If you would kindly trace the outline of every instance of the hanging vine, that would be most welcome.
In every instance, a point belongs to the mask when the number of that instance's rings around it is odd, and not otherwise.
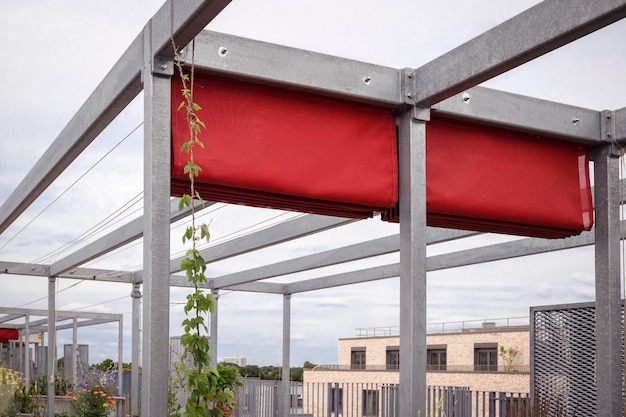
[[[187,401],[183,415],[187,417],[224,416],[224,410],[232,409],[234,401],[234,391],[231,386],[221,385],[218,371],[210,366],[208,327],[205,319],[215,306],[215,299],[213,295],[202,290],[202,285],[208,283],[205,275],[206,263],[198,248],[200,242],[210,240],[209,225],[202,223],[197,225],[195,201],[204,202],[195,187],[195,182],[202,168],[195,162],[194,153],[196,146],[205,147],[198,136],[205,125],[197,114],[202,107],[194,102],[194,72],[195,40],[191,43],[192,61],[189,73],[185,72],[176,46],[172,40],[175,53],[175,64],[182,83],[182,100],[177,111],[185,111],[189,129],[189,139],[183,143],[181,149],[188,154],[189,158],[184,168],[184,173],[188,175],[190,183],[190,192],[180,198],[179,211],[189,208],[191,212],[191,220],[182,237],[183,244],[190,244],[191,248],[186,251],[185,257],[181,262],[181,270],[185,272],[189,281],[193,286],[193,291],[187,295],[184,310],[186,317],[182,322],[183,332],[180,343],[192,360],[192,365],[186,368],[184,360],[182,364],[186,377]]]

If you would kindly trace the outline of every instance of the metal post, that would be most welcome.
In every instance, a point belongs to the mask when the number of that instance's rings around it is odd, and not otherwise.
[[[282,402],[282,412],[278,416],[287,417],[290,415],[291,402],[290,391],[290,308],[291,294],[285,294],[283,300],[283,322],[282,365],[282,378],[280,399]]]
[[[48,354],[47,358],[48,364],[47,374],[48,378],[47,383],[47,390],[48,394],[47,403],[48,416],[54,416],[55,412],[54,389],[56,366],[56,298],[55,286],[56,280],[54,277],[49,277],[48,288]]]
[[[165,69],[173,70],[172,62],[153,65],[151,23],[144,30],[144,68],[142,73],[144,88],[144,239],[144,292],[145,296],[143,308],[143,358],[142,415],[153,417],[166,416],[168,411],[169,351],[169,313],[170,291],[169,287],[170,231],[170,119],[170,75],[157,73]]]
[[[594,150],[594,189],[596,221],[595,228],[596,317],[596,367],[597,417],[610,417],[622,414],[622,366],[621,357],[623,347],[621,341],[622,330],[621,319],[620,276],[620,220],[619,155],[611,144]]]
[[[77,328],[77,319],[75,316],[73,319],[73,334],[71,356],[72,360],[71,362],[73,391],[75,392],[78,384],[78,368],[79,364],[78,357],[78,351]]]
[[[426,410],[426,239],[426,122],[429,118],[429,110],[413,109],[399,116],[399,202],[400,224],[400,364],[399,411],[402,416],[425,416]]]
[[[118,322],[118,364],[117,379],[118,377],[117,395],[121,397],[123,396],[123,386],[122,388],[123,380],[123,315]]]
[[[132,303],[132,333],[131,348],[132,352],[131,365],[131,385],[130,390],[131,394],[130,398],[131,402],[131,417],[139,417],[139,368],[140,336],[140,314],[139,310],[140,306],[141,293],[139,289],[140,284],[134,283],[132,293],[131,291]]]
[[[22,340],[24,339],[24,334],[22,330],[18,330],[18,338],[16,346],[16,369],[21,373],[23,373],[23,363],[24,355],[23,344]]]
[[[210,365],[213,369],[217,367],[218,350],[217,348],[218,340],[218,316],[219,294],[219,290],[214,289],[211,291],[215,299],[215,306],[213,311],[210,317],[210,333],[209,337],[210,353]]]
[[[24,360],[25,366],[24,370],[24,374],[25,386],[29,386],[31,373],[31,366],[30,343],[30,322],[29,324],[30,319],[28,311],[25,315],[25,347],[26,345]]]

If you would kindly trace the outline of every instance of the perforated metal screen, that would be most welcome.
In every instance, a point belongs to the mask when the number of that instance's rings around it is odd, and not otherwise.
[[[543,409],[547,416],[596,416],[595,357],[596,353],[595,330],[595,308],[593,303],[531,308],[531,388],[535,404]]]

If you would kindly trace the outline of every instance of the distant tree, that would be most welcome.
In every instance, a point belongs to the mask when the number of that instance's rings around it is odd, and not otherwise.
[[[316,367],[318,365],[313,363],[312,363],[308,361],[305,361],[303,367],[303,368],[308,369],[312,369]]]
[[[303,368],[301,367],[294,367],[290,368],[290,379],[291,381],[302,382],[303,380]]]
[[[260,370],[259,366],[255,365],[247,365],[242,367],[241,368],[240,366],[239,371],[242,377],[247,378],[259,378],[261,373]]]
[[[118,364],[111,359],[109,358],[105,359],[103,362],[94,365],[94,368],[100,371],[106,372],[112,369],[116,369]]]
[[[262,366],[264,367],[260,367],[260,378],[264,380],[280,380],[280,368],[275,366]]]
[[[57,372],[61,374],[63,373],[64,369],[64,357],[62,357],[57,360]]]

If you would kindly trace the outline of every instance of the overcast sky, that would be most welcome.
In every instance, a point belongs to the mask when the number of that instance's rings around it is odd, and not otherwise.
[[[5,58],[0,70],[0,203],[10,195],[161,4],[161,0],[93,0],[24,1],[0,0],[0,55]],[[430,1],[236,0],[208,27],[213,30],[398,68],[418,67],[538,2],[534,1],[464,0]],[[76,249],[66,246],[123,207],[128,209],[107,226],[118,226],[142,213],[142,100],[141,95],[0,238],[0,261],[51,263]],[[528,316],[530,306],[594,300],[593,249],[586,248],[431,273],[429,277],[428,322]],[[626,107],[626,56],[623,52],[626,24],[619,22],[484,84],[490,87],[598,110]],[[399,325],[398,278],[296,295],[292,299],[292,366],[299,366],[306,360],[317,363],[337,363],[337,338],[355,336],[355,328]],[[247,356],[249,363],[264,365],[281,363],[282,297],[277,295],[226,293],[220,297],[219,356]],[[210,265],[209,276],[219,275],[397,232],[397,226],[371,220],[229,261]],[[57,308],[125,314],[124,361],[130,359],[130,285],[58,280]],[[210,222],[214,244],[293,216],[289,213],[215,205],[204,218]],[[1,275],[0,306],[46,308],[47,282],[45,278]],[[117,329],[113,325],[79,329],[79,343],[90,343],[90,362],[116,357]],[[119,270],[141,270],[141,244],[136,243],[85,266]],[[171,290],[171,335],[179,335],[185,291]],[[432,249],[438,252],[506,240],[510,237],[484,236]],[[395,255],[356,264],[358,268],[398,260]],[[172,232],[172,253],[180,252],[180,226]],[[71,331],[62,331],[59,344],[71,343]],[[317,275],[340,270],[330,268]]]

